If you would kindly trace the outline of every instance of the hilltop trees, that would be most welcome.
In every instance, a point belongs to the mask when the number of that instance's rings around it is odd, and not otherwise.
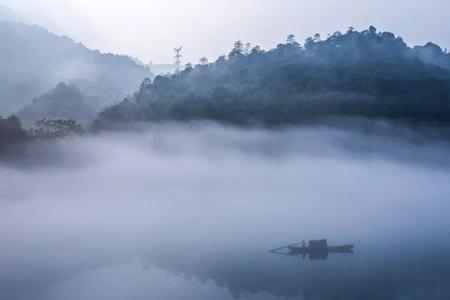
[[[23,129],[21,122],[17,116],[13,115],[5,119],[0,116],[0,160],[4,159],[19,158],[24,155],[28,144],[34,142],[43,142],[62,139],[85,133],[84,127],[73,120],[68,119],[64,120],[60,119],[56,120],[43,119],[36,122],[35,123],[33,128],[27,131]]]
[[[207,58],[203,56],[203,58],[202,56],[199,60],[200,65],[204,65],[203,66],[208,64],[208,60]]]
[[[30,132],[30,136],[35,139],[44,140],[60,139],[71,136],[83,134],[84,132],[84,128],[73,120],[68,119],[66,120],[60,120],[62,119],[54,120],[43,119],[35,122],[35,126]]]
[[[233,59],[234,57],[243,55],[244,51],[244,46],[243,44],[240,40],[235,42],[233,47],[228,56],[229,59]]]
[[[297,124],[331,116],[350,116],[397,119],[418,122],[450,124],[450,56],[433,44],[410,49],[402,39],[389,32],[378,32],[374,26],[360,32],[351,28],[344,34],[336,32],[324,40],[318,35],[307,39],[303,46],[296,42],[294,35],[288,35],[286,42],[267,52],[255,47],[247,52],[242,41],[236,41],[227,57],[219,57],[214,63],[199,65],[177,75],[157,77],[152,83],[141,87],[132,98],[106,109],[98,115],[96,126],[105,126],[114,122],[135,121],[184,120],[206,119],[237,124],[255,124],[268,125]]]
[[[5,156],[10,157],[19,155],[23,150],[23,146],[25,142],[26,138],[26,132],[22,128],[20,120],[14,115],[7,118],[2,118],[0,115],[0,158]]]
[[[296,43],[295,35],[291,34],[289,34],[286,40],[286,44],[288,44],[292,45],[292,44]]]
[[[31,104],[27,105],[18,112],[20,118],[32,124],[33,123],[42,119],[74,119],[80,122],[86,123],[94,118],[97,112],[101,109],[98,98],[84,96],[76,85],[67,85],[64,83],[59,83],[56,87],[47,93],[34,99]]]

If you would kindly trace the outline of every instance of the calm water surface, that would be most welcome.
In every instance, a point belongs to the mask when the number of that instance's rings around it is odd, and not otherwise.
[[[410,142],[326,129],[291,129],[280,132],[247,131],[218,127],[181,128],[171,126],[154,128],[139,134],[116,134],[78,139],[61,143],[44,160],[58,163],[22,168],[7,166],[0,167],[0,300],[31,299],[378,299],[450,299],[450,177],[447,144],[414,144]],[[294,242],[327,237],[330,244],[355,244],[355,254],[330,254],[327,260],[312,260],[273,254],[268,250]]]

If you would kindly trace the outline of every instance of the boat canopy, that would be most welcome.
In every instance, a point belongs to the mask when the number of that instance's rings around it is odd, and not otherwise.
[[[310,240],[308,244],[309,248],[312,249],[326,249],[328,248],[328,244],[326,239],[321,239],[323,240]]]

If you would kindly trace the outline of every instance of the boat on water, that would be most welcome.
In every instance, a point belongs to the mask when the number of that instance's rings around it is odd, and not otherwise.
[[[305,241],[285,246],[275,249],[271,250],[272,253],[296,256],[300,255],[305,259],[307,255],[311,260],[323,260],[328,258],[328,254],[343,253],[353,253],[354,245],[350,244],[334,246],[329,246],[326,239],[319,240],[310,240],[307,245]]]

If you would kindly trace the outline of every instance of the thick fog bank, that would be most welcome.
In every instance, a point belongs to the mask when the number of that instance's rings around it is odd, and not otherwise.
[[[327,118],[323,120],[323,125],[288,126],[271,128],[249,127],[237,127],[204,121],[194,122],[133,123],[118,128],[114,131],[107,131],[95,134],[88,134],[80,138],[74,137],[56,142],[30,143],[22,162],[18,161],[17,166],[53,167],[74,165],[78,166],[105,161],[112,163],[116,155],[120,157],[134,155],[136,151],[147,159],[162,155],[171,158],[198,156],[209,158],[231,159],[237,156],[246,156],[264,161],[291,159],[298,156],[309,155],[327,158],[338,157],[357,159],[378,159],[445,169],[450,166],[450,157],[446,154],[450,153],[450,128],[443,128],[423,126],[415,127],[400,123],[362,119]],[[136,161],[142,159],[135,156]]]
[[[311,298],[324,299],[383,299],[408,299],[441,291],[441,295],[448,295],[447,283],[450,278],[450,263],[444,254],[449,250],[450,177],[449,148],[446,142],[415,143],[404,139],[325,128],[294,128],[276,131],[234,129],[210,124],[193,124],[183,127],[176,124],[154,125],[139,133],[106,133],[67,140],[41,148],[33,157],[49,163],[23,167],[0,166],[0,300],[32,299],[228,299],[241,295],[245,299]],[[317,263],[308,263],[268,254],[268,250],[294,241],[326,237],[332,243],[356,243],[357,251],[354,255]]]

